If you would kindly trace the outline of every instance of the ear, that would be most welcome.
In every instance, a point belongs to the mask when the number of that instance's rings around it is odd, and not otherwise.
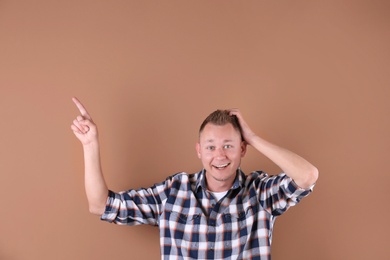
[[[200,145],[198,141],[196,144],[196,151],[199,159],[201,159],[200,149]]]
[[[241,157],[244,157],[246,153],[247,149],[247,143],[244,141],[242,141],[241,144]]]

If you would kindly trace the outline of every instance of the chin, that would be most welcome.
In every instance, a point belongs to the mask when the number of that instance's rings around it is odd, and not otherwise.
[[[215,173],[212,173],[211,175],[215,180],[220,181],[226,181],[235,177],[235,172],[233,173],[226,174],[222,173],[218,173],[219,172]]]

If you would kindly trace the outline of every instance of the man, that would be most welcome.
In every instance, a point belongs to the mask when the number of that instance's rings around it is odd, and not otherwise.
[[[209,115],[201,125],[199,133],[199,140],[195,147],[204,168],[200,172],[192,174],[179,173],[169,177],[164,181],[147,189],[130,190],[116,194],[108,189],[101,170],[97,127],[82,104],[75,97],[73,100],[81,113],[73,122],[71,128],[83,145],[85,162],[85,186],[90,212],[101,216],[102,220],[127,225],[147,224],[159,226],[160,232],[161,259],[271,259],[270,251],[274,219],[310,193],[318,177],[318,170],[306,160],[292,152],[268,142],[255,134],[249,127],[238,109],[218,110]],[[279,166],[284,173],[274,176],[269,176],[261,171],[255,172],[247,176],[240,169],[241,158],[245,155],[248,143]]]

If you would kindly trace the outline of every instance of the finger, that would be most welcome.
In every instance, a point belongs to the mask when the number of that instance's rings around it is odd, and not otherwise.
[[[242,118],[242,117],[240,112],[237,110],[231,110],[229,113],[230,116],[235,116],[240,122]]]
[[[83,133],[85,132],[84,127],[78,122],[80,121],[74,120],[73,123],[72,127],[73,126],[72,130],[73,128],[75,128],[73,129],[78,131],[76,132]]]
[[[73,122],[73,126],[74,125],[78,128],[81,133],[87,133],[90,129],[89,124],[88,126],[89,121],[87,120],[83,120],[81,121],[77,119],[76,118]]]
[[[91,119],[91,117],[85,108],[79,100],[75,97],[74,98],[73,96],[72,101],[75,103],[81,114],[83,116],[87,118]]]
[[[234,108],[232,109],[228,109],[230,115],[236,115],[240,113],[240,111],[238,109]]]
[[[82,132],[76,125],[72,124],[71,127],[71,128],[74,133],[83,134]]]

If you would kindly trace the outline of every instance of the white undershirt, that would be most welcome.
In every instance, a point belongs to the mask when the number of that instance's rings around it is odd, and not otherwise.
[[[225,191],[221,192],[210,192],[213,194],[217,201],[218,201],[224,197],[227,193],[229,191]]]

